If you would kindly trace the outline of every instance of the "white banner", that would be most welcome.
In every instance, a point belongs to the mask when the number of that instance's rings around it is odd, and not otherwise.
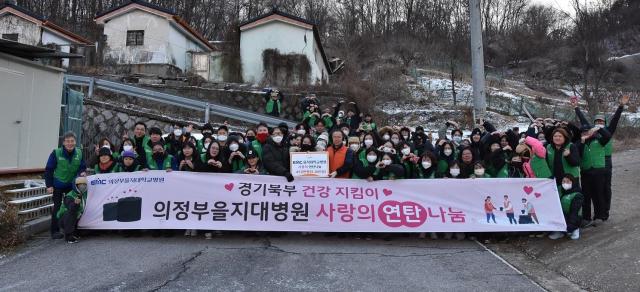
[[[329,157],[328,152],[292,152],[290,155],[290,164],[291,174],[295,177],[305,176],[310,177],[328,177],[329,173]]]
[[[89,193],[85,211],[79,223],[81,229],[175,229],[340,232],[490,232],[513,231],[565,231],[566,227],[554,179],[424,179],[368,182],[363,180],[306,178],[300,177],[290,184],[282,177],[255,175],[150,171],[131,173],[102,174],[89,177]]]

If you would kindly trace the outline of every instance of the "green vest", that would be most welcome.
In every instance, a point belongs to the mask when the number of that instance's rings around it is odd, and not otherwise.
[[[581,164],[581,170],[585,171],[594,168],[605,168],[605,147],[607,146],[603,146],[595,139],[590,142],[584,146]]]
[[[610,157],[612,155],[613,147],[613,139],[609,139],[611,140],[604,146],[605,156]]]
[[[333,121],[330,116],[325,116],[323,119],[324,125],[325,123],[325,128],[327,129],[331,129],[334,125]]]
[[[278,111],[278,113],[282,113],[281,109],[281,105],[280,100],[275,100],[275,101],[272,99],[270,97],[266,104],[266,110],[265,112],[269,114],[274,112],[274,107],[276,107]]]
[[[578,192],[574,192],[569,194],[561,195],[560,202],[561,200],[561,206],[564,214],[569,214],[570,212],[571,205],[574,198],[579,194]],[[582,214],[582,207],[579,212],[580,217]]]
[[[143,145],[142,145],[144,150],[147,154],[152,152],[152,150],[151,146],[149,146],[150,137],[145,135],[142,140]],[[130,138],[131,139],[134,146],[134,150],[135,152],[136,140],[135,135]]]
[[[443,159],[438,161],[437,172],[441,177],[445,177],[449,169],[449,166],[447,161]]]
[[[120,165],[114,161],[114,165],[109,173],[116,173],[121,172],[120,167]],[[103,171],[102,173],[99,167],[99,164],[95,164],[97,165],[94,168],[94,173],[97,174],[103,173]]]
[[[508,170],[509,164],[507,163],[505,163],[503,167],[495,173],[496,174],[491,177],[498,178],[509,178],[509,175]]]
[[[576,179],[580,177],[580,167],[578,166],[571,166],[564,157],[562,157],[562,161],[564,173],[573,175]],[[551,144],[547,145],[547,162],[550,169],[553,174],[554,160],[556,151],[555,147]],[[569,143],[566,147],[567,150],[571,147],[572,143]],[[562,155],[562,153],[559,154]]]
[[[530,164],[533,171],[537,179],[538,178],[549,178],[553,175],[550,169],[549,165],[546,160],[535,155],[533,155],[530,161]]]
[[[77,213],[76,215],[79,220],[80,217],[84,211],[85,204],[87,197],[87,192],[80,197],[81,198],[81,202],[78,207]],[[62,203],[57,213],[56,214],[57,219],[61,219],[68,210],[65,204],[63,203]],[[69,192],[64,196],[75,200],[80,195],[74,190],[73,190]]]
[[[162,164],[162,168],[159,168],[155,160],[152,156],[153,155],[147,155],[147,162],[150,170],[161,170],[172,169],[171,164],[173,157],[172,155],[167,155],[164,160]]]
[[[55,152],[57,163],[56,167],[54,171],[54,178],[59,181],[65,183],[72,183],[77,175],[79,170],[80,165],[82,160],[82,153],[80,149],[76,148],[73,156],[70,162],[64,155],[64,151],[67,151],[62,148],[57,148]]]

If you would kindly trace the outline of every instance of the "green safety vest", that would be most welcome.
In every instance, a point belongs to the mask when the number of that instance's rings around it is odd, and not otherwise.
[[[537,179],[538,178],[549,178],[553,175],[550,169],[549,165],[546,160],[542,158],[537,156],[534,154],[531,159],[530,162],[531,167]]]
[[[610,156],[612,155],[613,147],[613,139],[609,139],[611,140],[604,146],[605,156]]]
[[[87,193],[84,193],[81,197],[81,202],[78,207],[77,213],[76,215],[79,220],[80,217],[84,211],[85,204],[87,197]],[[63,203],[62,203],[57,213],[56,214],[57,219],[61,219],[68,210],[65,204]],[[64,196],[75,200],[79,195],[77,191],[73,190],[69,192]]]
[[[560,202],[561,200],[561,206],[564,214],[569,214],[572,202],[575,197],[579,194],[578,192],[574,192],[569,194],[561,195]],[[581,217],[582,213],[582,207],[579,211],[579,214]]]
[[[602,146],[597,140],[593,140],[584,146],[581,164],[581,170],[585,171],[594,168],[605,168],[605,147],[607,146]]]
[[[566,174],[570,174],[577,178],[581,177],[580,176],[580,167],[578,166],[573,166],[569,165],[565,157],[562,157],[562,161],[564,173]],[[550,145],[547,145],[547,162],[550,169],[553,174],[554,161],[556,149],[555,148],[552,144],[548,144]],[[571,147],[572,143],[569,143],[566,147],[567,150]]]
[[[70,162],[64,155],[64,151],[67,151],[62,148],[57,148],[55,152],[57,163],[56,167],[54,171],[54,178],[59,181],[65,183],[72,183],[77,175],[82,159],[82,153],[80,149],[76,147],[72,158]]]
[[[437,172],[439,175],[443,177],[446,176],[447,172],[448,172],[449,168],[448,162],[445,160],[440,160],[439,162],[438,160]]]
[[[114,165],[109,173],[116,173],[121,172],[120,167],[120,165],[118,163],[114,162]],[[102,173],[99,167],[99,164],[96,164],[95,168],[94,166],[94,172],[95,174],[99,174]]]
[[[171,162],[173,158],[173,156],[171,155],[167,155],[162,164],[163,168],[159,168],[155,160],[152,156],[153,155],[147,155],[147,162],[150,170],[162,170],[171,169]]]
[[[275,100],[275,101],[272,99],[270,97],[266,104],[266,113],[273,113],[274,109],[274,105],[278,110],[278,113],[282,113],[281,109],[281,105],[280,100]]]

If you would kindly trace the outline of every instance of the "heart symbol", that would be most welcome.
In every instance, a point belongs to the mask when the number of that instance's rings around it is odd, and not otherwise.
[[[224,186],[227,191],[232,191],[234,187],[234,184],[232,183],[228,183],[230,184],[225,184]]]
[[[538,198],[540,198],[542,194],[540,193],[535,193],[535,197]]]
[[[533,187],[529,186],[524,186],[526,187],[523,187],[524,192],[528,195],[532,193],[533,191]]]
[[[390,196],[392,193],[392,191],[388,189],[383,189],[383,192],[385,196]]]

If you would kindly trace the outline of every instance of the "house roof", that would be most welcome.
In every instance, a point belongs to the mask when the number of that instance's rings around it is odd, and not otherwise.
[[[67,53],[48,48],[24,44],[10,40],[0,39],[0,52],[10,54],[19,57],[29,59],[57,58],[83,58],[84,56],[76,54]]]
[[[161,7],[142,0],[130,0],[120,5],[97,14],[95,18],[96,22],[103,22],[127,12],[130,10],[130,6],[134,6],[142,9],[148,12],[155,13],[155,11],[159,15],[174,23],[182,30],[193,38],[203,46],[211,50],[216,50],[202,34],[197,31],[179,16],[178,16],[174,10]]]
[[[48,20],[42,16],[26,9],[22,7],[10,3],[6,3],[0,4],[0,15],[4,12],[7,13],[7,12],[22,18],[28,21],[33,22],[41,26],[66,39],[70,40],[79,44],[84,44],[86,45],[91,44],[91,41],[83,37],[65,29]]]
[[[320,35],[315,22],[280,11],[276,7],[269,12],[265,14],[256,17],[243,22],[239,26],[241,31],[244,29],[242,28],[249,29],[265,23],[257,24],[253,26],[250,25],[275,15],[290,19],[294,21],[294,23],[288,23],[296,26],[296,22],[308,25],[312,28],[314,34],[314,38],[317,43],[325,65],[328,70],[329,74],[333,74],[332,68],[327,58],[323,47],[321,42]]]

